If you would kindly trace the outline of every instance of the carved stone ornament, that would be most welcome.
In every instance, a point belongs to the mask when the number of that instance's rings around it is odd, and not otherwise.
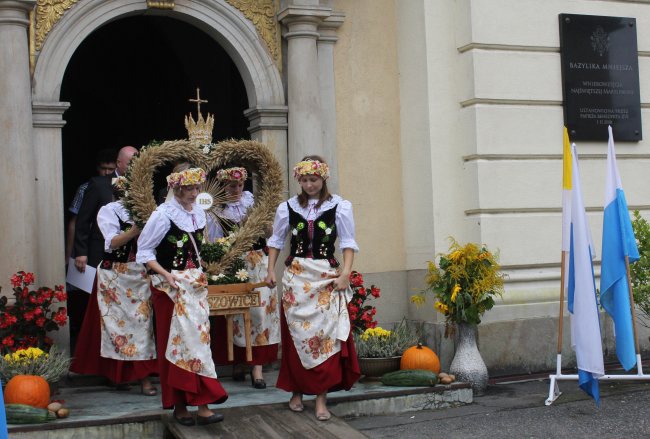
[[[280,40],[280,35],[279,24],[276,18],[277,8],[277,4],[276,0],[225,0],[232,6],[242,12],[244,16],[252,22],[256,28],[259,35],[266,44],[270,54],[277,63],[280,64],[280,52],[279,48]]]
[[[36,8],[35,27],[35,49],[40,50],[48,34],[56,23],[59,21],[66,11],[72,7],[79,0],[37,0]]]

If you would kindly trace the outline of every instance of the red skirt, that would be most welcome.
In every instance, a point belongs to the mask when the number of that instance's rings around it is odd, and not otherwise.
[[[281,318],[282,360],[276,387],[286,391],[312,395],[317,395],[322,393],[340,390],[349,390],[361,376],[352,335],[349,336],[346,342],[341,342],[341,351],[312,369],[305,369],[301,362],[290,334],[283,311]]]
[[[210,317],[211,327],[211,345],[213,361],[217,364],[221,365],[236,364],[261,365],[269,364],[277,360],[278,356],[278,343],[274,344],[262,346],[252,346],[252,361],[246,361],[246,348],[234,345],[234,361],[228,361],[226,318],[222,316]]]
[[[170,409],[176,406],[194,406],[210,404],[220,404],[227,400],[228,394],[217,379],[199,375],[180,368],[167,360],[165,356],[169,335],[171,321],[174,308],[174,304],[167,294],[151,286],[152,296],[156,327],[156,342],[162,401],[163,408]]]
[[[97,288],[97,280],[95,280],[88,304],[83,322],[76,344],[74,357],[69,371],[81,374],[97,375],[104,376],[116,384],[140,380],[150,375],[158,374],[158,364],[156,359],[148,360],[125,361],[101,357],[101,318],[98,305]]]

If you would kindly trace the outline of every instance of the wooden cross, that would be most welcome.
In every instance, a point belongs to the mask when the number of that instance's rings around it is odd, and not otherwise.
[[[197,103],[197,113],[198,111],[197,117],[199,117],[201,116],[201,112],[200,107],[201,103],[206,103],[209,101],[200,99],[200,90],[197,86],[197,95],[196,99],[189,99],[190,102]]]

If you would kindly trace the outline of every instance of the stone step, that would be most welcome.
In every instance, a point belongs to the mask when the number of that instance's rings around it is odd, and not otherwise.
[[[361,439],[367,437],[336,416],[332,416],[329,421],[318,421],[315,417],[312,404],[306,404],[304,413],[296,413],[289,410],[285,404],[275,404],[250,407],[241,407],[218,410],[226,416],[224,422],[202,426],[197,425],[189,427],[178,424],[173,418],[171,414],[164,414],[162,421],[166,429],[166,438],[185,439],[206,439],[211,438],[247,439],[259,437],[271,439],[284,439],[290,437],[296,437],[315,439]]]

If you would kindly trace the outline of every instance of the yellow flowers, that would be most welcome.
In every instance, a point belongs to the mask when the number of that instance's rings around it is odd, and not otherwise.
[[[4,355],[4,360],[8,362],[17,363],[25,363],[30,362],[44,355],[46,359],[49,355],[39,348],[31,347],[26,349],[19,349],[12,353]]]
[[[456,301],[456,297],[458,293],[461,289],[460,285],[456,284],[453,289],[452,292],[451,297],[451,301],[455,303]]]
[[[427,293],[432,293],[435,299],[434,309],[446,316],[447,323],[457,323],[462,322],[478,324],[483,313],[493,307],[495,303],[495,296],[500,296],[504,290],[504,276],[500,271],[500,267],[497,261],[497,256],[483,245],[472,243],[461,245],[452,238],[448,253],[439,254],[438,264],[432,261],[428,263],[425,279],[428,288],[410,297],[411,302],[417,305],[421,305],[425,303]]]
[[[410,301],[416,305],[419,306],[424,304],[426,300],[425,296],[422,294],[417,294],[413,296],[411,296]]]
[[[434,307],[437,311],[446,315],[447,314],[449,310],[448,306],[439,301],[436,301],[434,305]]]
[[[372,337],[381,338],[385,338],[389,337],[392,333],[392,331],[386,330],[380,327],[375,327],[377,328],[367,328],[361,336],[361,339],[365,341]]]

